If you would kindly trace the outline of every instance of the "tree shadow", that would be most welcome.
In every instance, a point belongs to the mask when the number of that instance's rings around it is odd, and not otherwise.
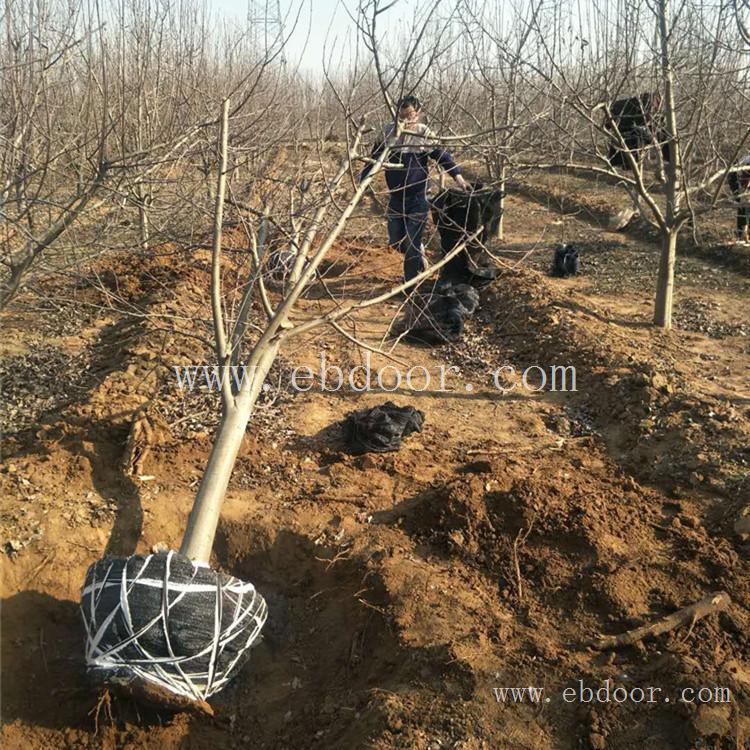
[[[142,531],[143,519],[139,488],[120,468],[134,410],[113,411],[107,418],[98,421],[76,415],[76,407],[85,405],[90,399],[92,390],[100,385],[109,373],[122,369],[127,355],[124,343],[138,335],[142,328],[142,321],[125,318],[101,328],[92,347],[95,353],[90,368],[95,375],[78,397],[42,414],[38,424],[12,436],[14,443],[13,455],[37,457],[51,454],[54,449],[61,447],[75,457],[86,459],[81,464],[89,469],[93,487],[102,497],[115,498],[117,505],[116,518],[104,554],[111,556],[126,556],[134,552]],[[52,449],[41,443],[36,436],[40,427],[48,427],[44,438],[51,443]],[[67,471],[74,473],[77,467],[71,464]]]
[[[103,556],[127,556],[134,553],[142,532],[143,522],[143,512],[139,486],[120,469],[129,429],[128,423],[115,427],[108,421],[93,422],[89,420],[70,420],[58,430],[62,435],[54,443],[54,448],[62,448],[70,454],[85,459],[83,465],[88,468],[92,485],[97,493],[104,498],[113,498],[116,502],[115,520]],[[37,457],[51,454],[52,450],[40,445],[29,435],[21,435],[21,443],[13,453],[16,457],[26,456]],[[71,465],[68,469],[72,476],[82,465]],[[131,416],[132,410],[113,415],[113,419],[123,416]],[[53,432],[50,436],[54,441],[55,437]]]
[[[91,478],[95,489],[102,497],[114,497],[117,505],[115,519],[102,557],[116,556],[121,557],[128,556],[134,553],[142,534],[144,514],[139,489],[135,482],[120,469],[125,444],[127,440],[127,429],[123,429],[124,439],[115,443],[103,442],[96,444],[93,450],[87,449],[82,440],[77,447],[77,452],[87,458],[91,466]]]
[[[604,315],[580,303],[569,300],[558,300],[556,303],[559,307],[590,316],[606,324],[612,324],[631,329],[653,329],[653,324],[649,321],[636,321],[626,318]]]

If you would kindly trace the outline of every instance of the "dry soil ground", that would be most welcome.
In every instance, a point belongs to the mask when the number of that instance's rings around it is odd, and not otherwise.
[[[676,329],[668,335],[650,328],[656,247],[641,238],[604,232],[587,216],[564,217],[551,202],[515,195],[509,199],[503,256],[512,267],[487,292],[460,345],[426,349],[401,342],[393,353],[409,367],[455,366],[443,389],[363,393],[281,392],[267,399],[250,428],[230,486],[215,548],[215,565],[255,583],[271,607],[264,639],[234,683],[214,700],[215,717],[157,714],[119,697],[107,700],[86,685],[77,601],[87,566],[102,555],[145,551],[158,541],[177,547],[210,446],[214,401],[205,393],[182,397],[163,365],[194,362],[201,351],[141,319],[83,314],[81,306],[62,301],[31,313],[20,306],[4,320],[5,457],[2,472],[2,746],[9,748],[229,749],[446,748],[509,750],[750,748],[750,545],[733,528],[750,501],[749,276],[701,258],[679,261]],[[97,269],[100,280],[146,309],[170,311],[189,300],[206,311],[206,258],[188,263],[164,256],[137,268],[115,260]],[[387,287],[399,276],[400,258],[383,246],[381,220],[363,210],[328,270],[330,289],[349,300],[364,288]],[[338,423],[348,411],[389,399],[424,411],[425,430],[409,438],[397,454],[349,456]],[[659,618],[718,589],[731,594],[728,610],[627,648],[599,653],[585,642]],[[502,393],[491,382],[496,367],[575,365],[578,390]],[[362,363],[363,350],[328,330],[287,351],[277,373],[282,379],[290,366],[326,360],[345,367]],[[662,689],[654,703],[565,701],[562,690],[587,686]],[[552,242],[576,241],[582,248],[582,275],[565,281],[546,276]],[[380,340],[401,303],[393,302],[360,315],[355,333],[368,341]],[[729,687],[730,703],[677,701],[680,689]],[[97,300],[101,294],[79,281],[75,290],[50,282],[50,300]],[[543,686],[542,701],[500,702],[494,688]],[[325,302],[315,288],[302,303],[308,313]]]

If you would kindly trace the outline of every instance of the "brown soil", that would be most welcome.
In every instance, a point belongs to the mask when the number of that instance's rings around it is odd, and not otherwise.
[[[566,218],[542,204],[516,195],[509,200],[503,256],[513,263],[536,246],[521,268],[507,271],[486,296],[461,345],[427,349],[401,343],[393,353],[410,366],[457,365],[444,390],[291,394],[283,389],[267,399],[247,434],[226,501],[212,563],[257,585],[271,609],[263,640],[233,684],[213,700],[215,716],[157,714],[125,699],[96,692],[85,680],[77,601],[87,566],[102,555],[143,552],[159,541],[178,547],[215,427],[215,400],[206,394],[176,395],[171,364],[210,361],[200,345],[165,333],[149,319],[80,315],[80,304],[100,299],[95,288],[50,289],[57,309],[7,315],[3,362],[8,403],[3,514],[2,746],[9,748],[165,748],[484,748],[661,750],[750,748],[750,546],[732,527],[749,501],[750,359],[746,277],[692,258],[678,267],[677,329],[667,335],[649,327],[656,249],[637,237],[602,232],[583,216]],[[206,310],[206,258],[147,260],[137,274],[113,263],[97,270],[121,296],[143,311]],[[389,400],[418,407],[427,415],[424,431],[409,438],[398,453],[352,457],[344,449],[339,421],[349,411]],[[345,299],[397,279],[401,259],[376,240],[361,242],[374,220],[368,213],[352,222],[360,241],[340,244],[327,272],[329,290]],[[584,646],[596,634],[621,632],[693,603],[715,589],[730,592],[729,610],[629,648],[601,653]],[[501,394],[492,384],[491,372],[503,365],[575,365],[578,391]],[[299,364],[315,364],[323,347],[329,364],[361,364],[363,350],[330,332],[318,333],[284,353],[277,375]],[[563,700],[565,687],[601,687],[608,679],[625,688],[658,687],[671,702],[594,704]],[[581,244],[583,274],[572,281],[546,278],[550,244],[562,238]],[[355,333],[371,343],[382,338],[399,305],[392,303],[359,316]],[[680,703],[678,690],[705,686],[731,688],[729,704]],[[499,703],[493,688],[543,686],[548,702]],[[301,303],[307,313],[319,308],[326,296],[314,288]]]

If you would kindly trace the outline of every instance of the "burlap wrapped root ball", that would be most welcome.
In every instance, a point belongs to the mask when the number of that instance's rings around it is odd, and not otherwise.
[[[202,701],[221,690],[248,659],[250,647],[257,642],[267,616],[266,602],[252,584],[199,565],[171,550],[165,553],[98,560],[88,569],[81,596],[81,611],[86,631],[85,659],[88,672],[98,682],[118,684],[139,683],[176,698],[175,705],[185,701]]]

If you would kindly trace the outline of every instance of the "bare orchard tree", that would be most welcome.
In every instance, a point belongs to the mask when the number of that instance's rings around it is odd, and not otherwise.
[[[87,207],[91,209],[112,169],[106,142],[112,124],[107,120],[106,67],[95,63],[101,61],[102,34],[95,17],[86,14],[81,6],[42,1],[28,4],[10,0],[5,5],[4,44],[0,46],[0,107],[1,177],[0,207],[2,222],[2,248],[0,256],[4,269],[0,290],[0,309],[17,293],[26,274],[38,258],[66,232]]]
[[[509,165],[508,155],[512,152],[516,161],[523,160],[523,145],[519,138],[524,132],[521,122],[531,122],[544,115],[544,104],[540,100],[541,92],[523,88],[523,64],[536,19],[542,7],[542,0],[498,4],[465,0],[459,7],[464,34],[471,51],[468,68],[475,84],[467,108],[476,127],[482,128],[482,120],[488,116],[491,130],[480,150],[489,177],[501,188],[501,219],[498,228],[498,238],[503,239],[503,208]]]
[[[244,257],[244,267],[229,274],[222,257],[223,212],[226,199],[230,135],[229,101],[223,107],[212,254],[211,295],[215,352],[221,375],[222,415],[209,460],[190,517],[180,552],[196,560],[208,561],[222,503],[241,442],[271,367],[282,349],[294,345],[303,335],[327,325],[355,344],[390,357],[384,347],[363,342],[343,327],[355,321],[358,312],[379,305],[402,292],[410,292],[448,264],[479,232],[469,235],[439,261],[410,280],[367,295],[360,291],[346,302],[335,296],[323,281],[324,294],[314,307],[298,304],[311,281],[321,276],[322,265],[344,232],[371,183],[384,167],[400,167],[388,161],[393,149],[389,140],[374,158],[361,155],[362,135],[369,127],[366,115],[380,99],[395,116],[394,102],[418,80],[438,56],[434,49],[423,50],[424,36],[417,31],[396,55],[382,56],[377,30],[381,7],[374,2],[361,28],[370,54],[379,88],[364,93],[357,91],[357,85],[366,85],[369,80],[355,65],[348,90],[335,89],[335,97],[342,109],[346,148],[334,169],[327,155],[325,133],[320,133],[314,150],[319,160],[306,162],[304,172],[287,163],[285,171],[264,176],[280,188],[263,197],[261,181],[256,184],[256,195],[241,207],[250,214],[248,226],[250,252]],[[281,258],[286,282],[280,292],[269,292],[265,282]],[[275,252],[270,253],[272,227],[281,240]],[[394,119],[396,141],[404,131],[404,124]],[[241,383],[233,377],[232,367],[242,367]],[[364,163],[371,168],[361,179],[355,179]],[[290,189],[283,204],[283,183],[287,181]],[[263,318],[252,317],[259,306]],[[228,202],[240,206],[234,198]]]
[[[555,104],[559,118],[540,125],[547,147],[541,159],[525,166],[546,169],[564,169],[612,178],[627,191],[636,207],[659,234],[661,243],[653,324],[669,330],[671,326],[678,236],[686,224],[722,205],[730,204],[721,189],[750,138],[747,64],[736,44],[732,15],[726,7],[710,6],[688,0],[675,13],[672,0],[630,3],[627,13],[613,12],[609,5],[562,3],[536,17],[532,48],[542,50],[540,55],[525,55],[525,85],[539,88]],[[636,129],[629,128],[613,108],[613,101],[638,96],[645,118]],[[664,186],[647,175],[643,154],[663,154],[666,170]]]
[[[267,138],[257,139],[257,131],[272,132],[278,140],[295,127],[294,112],[283,105],[294,90],[277,62],[288,38],[278,31],[259,45],[257,29],[222,27],[199,0],[187,0],[177,5],[169,0],[121,2],[102,6],[83,1],[36,0],[30,5],[11,0],[5,5],[4,43],[0,48],[0,192],[0,261],[4,265],[0,286],[0,308],[13,299],[34,269],[53,273],[63,268],[74,274],[95,257],[109,250],[146,251],[167,241],[192,239],[196,223],[212,215],[213,184],[196,179],[200,169],[213,180],[217,155],[212,134],[222,97],[232,95],[238,174],[255,156],[260,139],[267,147],[260,160],[270,158]]]
[[[341,305],[333,299],[326,312],[293,320],[292,316],[298,301],[338,239],[371,182],[387,162],[391,150],[387,146],[372,164],[372,169],[349,196],[345,195],[346,177],[350,173],[352,160],[356,160],[365,124],[361,123],[347,140],[348,147],[334,174],[324,178],[302,208],[290,203],[288,247],[292,260],[283,292],[274,307],[264,277],[269,218],[267,209],[251,232],[251,248],[248,274],[243,284],[228,282],[222,261],[222,229],[227,175],[230,106],[228,100],[223,104],[212,254],[211,295],[215,352],[221,375],[222,417],[182,544],[180,552],[194,560],[208,561],[223,500],[242,439],[266,378],[281,348],[299,336],[327,324],[344,334],[339,322],[361,310],[380,304],[402,291],[412,289],[438,270],[466,245],[460,244],[439,263],[414,278],[370,298]],[[266,320],[261,326],[255,320],[253,328],[260,334],[251,338],[250,316],[253,309],[252,298],[258,295]],[[240,382],[232,376],[232,367],[242,366],[243,376]],[[230,320],[226,310],[234,311]]]

